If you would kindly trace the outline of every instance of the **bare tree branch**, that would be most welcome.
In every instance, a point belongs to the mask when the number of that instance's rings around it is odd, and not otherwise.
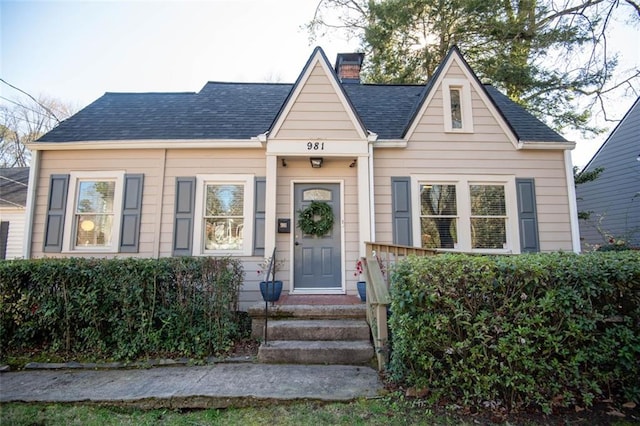
[[[44,105],[42,104],[35,98],[30,94],[19,88],[9,83],[5,80],[1,78],[0,77],[0,82],[2,82],[14,89],[27,96],[48,112],[57,122],[59,125],[60,121],[56,115]]]

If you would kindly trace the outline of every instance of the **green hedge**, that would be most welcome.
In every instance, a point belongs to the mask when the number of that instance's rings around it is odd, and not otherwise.
[[[221,352],[228,348],[239,331],[237,313],[238,296],[244,273],[240,261],[229,258],[193,258],[183,257],[156,259],[92,259],[72,258],[4,261],[0,263],[0,357],[5,359],[6,353],[35,348],[47,352],[121,360],[130,360],[150,354],[172,354],[184,356],[201,356]]]
[[[562,253],[512,256],[476,256],[451,254],[420,258],[412,257],[396,265],[392,277],[392,297],[390,327],[393,339],[389,370],[394,378],[407,384],[430,389],[435,399],[465,404],[513,407],[538,406],[548,413],[555,405],[566,406],[576,404],[590,406],[596,397],[620,396],[639,403],[640,395],[640,253],[629,251],[579,255]]]

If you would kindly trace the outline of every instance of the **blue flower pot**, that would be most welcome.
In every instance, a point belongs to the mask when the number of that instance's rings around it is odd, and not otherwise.
[[[357,283],[357,287],[358,293],[360,297],[361,301],[365,302],[366,300],[366,282],[364,281],[358,281]]]
[[[260,282],[260,291],[264,301],[269,302],[273,302],[277,301],[280,297],[283,285],[283,281],[278,280],[274,281],[265,282],[265,281]]]

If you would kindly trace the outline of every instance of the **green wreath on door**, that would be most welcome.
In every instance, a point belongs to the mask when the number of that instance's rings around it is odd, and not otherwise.
[[[304,209],[298,211],[298,227],[306,234],[321,237],[327,234],[333,228],[334,222],[334,218],[333,211],[330,205],[325,202],[316,201],[312,201],[309,206]]]

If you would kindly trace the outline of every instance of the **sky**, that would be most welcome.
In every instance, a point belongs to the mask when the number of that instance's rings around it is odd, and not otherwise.
[[[338,53],[358,51],[358,42],[332,34],[311,42],[303,26],[312,19],[319,0],[252,0],[162,1],[152,0],[122,1],[0,0],[0,78],[36,97],[41,95],[57,99],[79,110],[107,92],[197,92],[209,81],[260,82],[294,83],[316,44],[321,46],[332,63]],[[563,135],[579,143],[573,153],[574,164],[584,166],[599,147],[608,133],[591,140],[583,140],[580,135]],[[621,54],[622,63],[640,67],[640,46],[637,42],[629,45],[628,34],[623,37],[625,49]],[[635,100],[630,98],[616,102],[616,116],[620,119]],[[22,95],[0,82],[0,97],[14,99]],[[636,29],[632,40],[640,39],[640,32]]]

